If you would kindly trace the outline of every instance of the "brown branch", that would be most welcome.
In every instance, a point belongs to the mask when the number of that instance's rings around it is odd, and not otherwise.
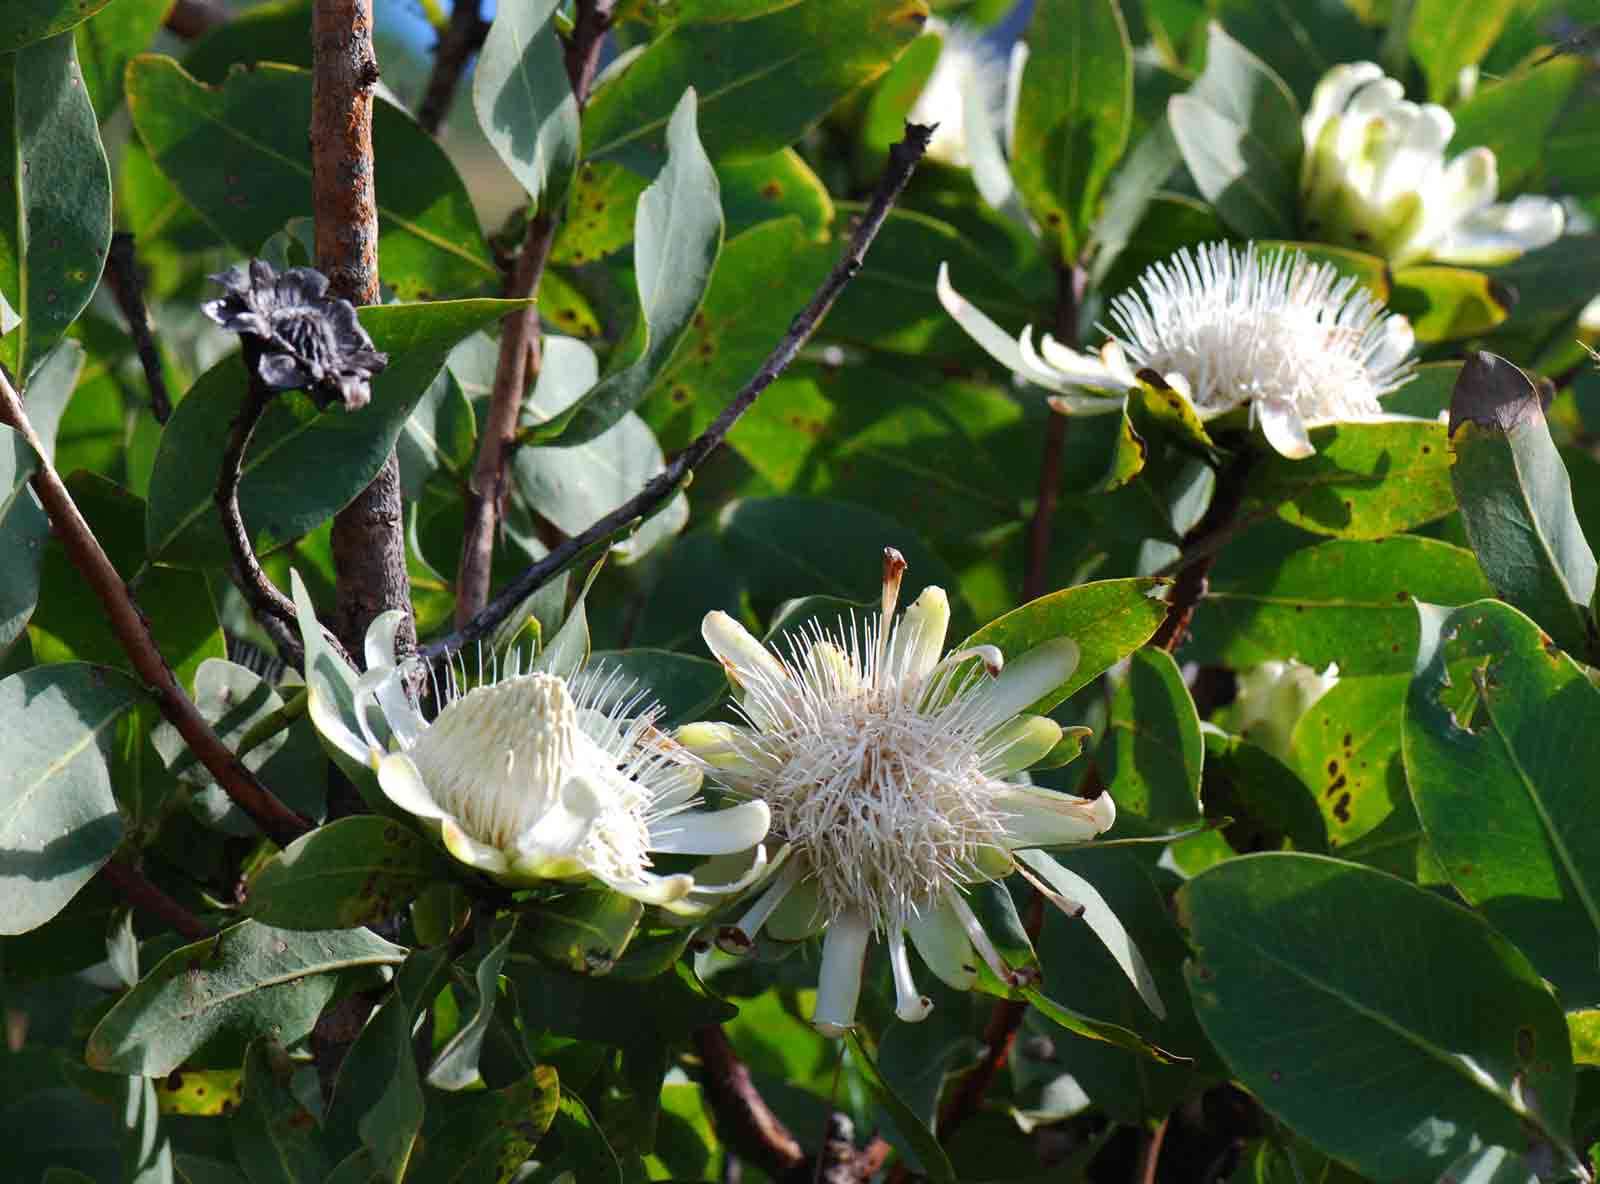
[[[179,37],[188,40],[196,39],[218,26],[227,22],[229,17],[226,7],[215,0],[176,0],[163,21],[167,29]]]
[[[529,379],[537,375],[541,365],[541,321],[536,307],[528,306],[503,319],[495,377],[474,467],[467,489],[463,536],[456,583],[455,623],[459,629],[484,608],[489,596],[491,564],[497,528],[505,496],[507,465],[515,443],[518,422]],[[598,62],[600,48],[610,23],[611,0],[578,0],[573,30],[565,48],[565,64],[571,89],[580,110],[585,106]],[[506,295],[520,299],[536,295],[549,257],[560,218],[560,210],[537,210],[531,221]]]
[[[1169,1126],[1171,1115],[1165,1115],[1150,1136],[1145,1148],[1140,1176],[1140,1184],[1155,1184],[1161,1151]]]
[[[213,931],[182,905],[157,886],[132,865],[114,857],[102,867],[99,875],[125,900],[134,907],[167,924],[187,941],[199,941],[213,936]]]
[[[129,327],[150,393],[150,409],[157,422],[164,425],[171,416],[172,408],[159,355],[152,336],[136,262],[133,236],[125,232],[115,232],[112,237],[104,274],[117,304]]]
[[[420,649],[430,660],[487,636],[531,594],[576,561],[581,555],[653,513],[675,493],[705,459],[719,447],[736,422],[786,368],[817,329],[842,290],[861,269],[867,251],[927,147],[933,128],[907,123],[905,137],[891,149],[889,166],[855,229],[847,250],[805,307],[796,315],[784,336],[747,383],[707,429],[672,459],[637,495],[578,534],[566,540],[520,574],[464,625]]]
[[[1244,451],[1218,473],[1211,502],[1202,520],[1182,539],[1180,560],[1174,570],[1176,577],[1169,597],[1167,614],[1148,644],[1173,654],[1186,638],[1195,610],[1207,591],[1209,573],[1223,545],[1237,533],[1239,511],[1243,502],[1246,478],[1255,458],[1247,444]]]
[[[313,107],[310,131],[317,268],[330,278],[330,293],[360,306],[379,301],[377,209],[372,141],[372,89],[379,77],[372,37],[372,0],[315,0],[312,18],[313,50]],[[400,609],[405,615],[395,641],[402,653],[414,645],[415,633],[410,601],[398,461],[393,451],[368,487],[335,516],[331,540],[338,602],[334,629],[350,652],[360,654],[367,625],[385,610]]]
[[[806,1154],[796,1138],[770,1109],[754,1086],[749,1070],[738,1058],[719,1024],[696,1029],[691,1036],[704,1070],[701,1083],[719,1127],[721,1141],[777,1181],[806,1164]]]
[[[21,399],[5,374],[0,370],[0,421],[18,432],[36,453],[38,466],[30,481],[71,561],[106,608],[108,623],[128,656],[135,672],[148,684],[159,709],[229,797],[273,840],[283,847],[309,830],[311,825],[277,799],[225,745],[184,692],[159,649],[132,594],[99,543],[61,479],[30,422]]]
[[[472,56],[482,48],[491,24],[481,18],[481,0],[458,0],[452,8],[449,21],[436,46],[434,64],[417,116],[422,127],[432,135],[437,135],[448,113],[465,67]]]
[[[1066,417],[1052,413],[1047,424],[1035,509],[1029,524],[1026,567],[1023,585],[1023,602],[1031,601],[1045,594],[1049,584],[1049,558],[1054,516],[1058,505],[1063,455],[1068,426]],[[1078,320],[1087,274],[1082,267],[1058,264],[1058,296],[1054,327],[1056,338],[1070,347],[1076,347],[1078,340]]]
[[[936,1132],[941,1142],[948,1143],[962,1124],[979,1111],[994,1080],[1007,1063],[1028,1006],[1026,1000],[999,1000],[992,1010],[983,1035],[984,1050],[978,1062],[958,1080],[939,1108],[936,1125]]]

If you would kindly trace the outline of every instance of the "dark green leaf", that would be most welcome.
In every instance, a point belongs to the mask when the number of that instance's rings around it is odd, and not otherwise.
[[[702,717],[722,696],[726,688],[725,674],[719,664],[709,659],[657,649],[635,648],[626,650],[596,651],[589,662],[592,667],[618,672],[623,678],[648,691],[651,697],[663,707],[663,713],[657,724],[665,728]]]
[[[561,1093],[554,1068],[539,1065],[528,1076],[500,1090],[429,1097],[421,1148],[405,1177],[407,1184],[470,1184],[476,1180],[501,1184],[512,1179],[540,1142],[558,1110]]]
[[[996,645],[1007,657],[1016,658],[1044,642],[1063,637],[1073,639],[1080,648],[1080,661],[1068,682],[1029,707],[1032,712],[1045,712],[1094,679],[1116,662],[1137,650],[1156,630],[1167,615],[1162,580],[1143,578],[1098,581],[1071,587],[1034,600],[988,624],[962,642],[959,649],[981,644]]]
[[[1162,650],[1142,649],[1133,652],[1128,670],[1112,698],[1107,733],[1097,754],[1103,779],[1118,807],[1121,834],[1132,822],[1136,832],[1168,829],[1193,823],[1200,814],[1200,790],[1205,751],[1198,713],[1173,657]]]
[[[1021,77],[1011,149],[1011,170],[1018,190],[1059,258],[1073,263],[1084,256],[1088,230],[1097,216],[1104,184],[1127,147],[1133,116],[1133,72],[1131,48],[1119,5],[1113,0],[1041,0],[1035,6],[1028,33],[1029,54]]]
[[[372,1179],[399,1184],[415,1151],[425,1113],[425,1101],[411,1043],[412,1013],[410,1002],[398,989],[386,999],[351,1046],[341,1066],[334,1096],[329,1105],[327,1120],[330,1144],[345,1152],[361,1147],[370,1155]]]
[[[0,335],[0,358],[23,382],[87,304],[98,283],[111,237],[111,192],[109,170],[93,107],[85,90],[72,34],[59,33],[0,59],[0,263]],[[73,24],[100,6],[91,1],[72,5]],[[5,25],[9,17],[0,16],[0,46],[8,42]],[[7,319],[6,302],[21,321],[14,329]],[[39,9],[41,0],[22,0],[22,8]]]
[[[439,862],[430,846],[413,831],[399,823],[374,816],[356,816],[341,819],[314,830],[265,862],[249,882],[245,913],[261,923],[294,930],[345,929],[376,922],[400,912],[439,871]]]
[[[43,548],[49,534],[49,521],[27,482],[37,463],[30,447],[9,428],[0,426],[0,654],[4,653],[23,631],[37,603]]]
[[[245,458],[239,494],[242,515],[258,552],[287,542],[313,529],[362,490],[382,466],[412,411],[437,374],[450,348],[464,337],[520,306],[520,302],[481,299],[364,308],[360,316],[378,348],[390,353],[390,364],[373,382],[373,400],[359,412],[318,411],[303,394],[279,395],[261,418]],[[209,566],[229,563],[229,554],[216,513],[214,496],[221,460],[219,441],[226,439],[246,393],[245,375],[239,357],[227,357],[198,380],[164,429],[152,478],[145,530],[151,555],[167,563]]]
[[[1050,1020],[1071,1032],[1089,1039],[1104,1042],[1137,1054],[1163,1065],[1174,1065],[1184,1063],[1188,1058],[1166,1050],[1140,1036],[1137,1032],[1123,1026],[1084,1015],[1047,996],[1038,987],[1024,988],[1023,994],[1031,1005]]]
[[[1476,65],[1494,43],[1512,10],[1517,7],[1517,0],[1485,0],[1465,6],[1453,0],[1413,0],[1410,12],[1409,47],[1427,79],[1429,99],[1437,103],[1447,102],[1455,92],[1460,73],[1464,67]]]
[[[311,20],[312,0],[264,0],[230,14],[230,19],[211,28],[193,42],[182,56],[182,67],[200,81],[220,85],[234,68],[242,66],[252,69],[260,62],[274,62],[310,69],[313,63],[313,47],[307,33]]]
[[[115,5],[77,26],[74,36],[85,87],[101,123],[107,120],[122,104],[125,66],[133,56],[147,49],[161,27],[164,16],[171,6],[168,0],[119,0]]]
[[[621,1046],[658,1040],[679,1040],[694,1028],[724,1021],[738,1013],[731,1005],[709,993],[687,966],[679,962],[673,971],[649,982],[620,981],[611,977],[580,976],[550,969],[533,956],[512,950],[505,972],[516,984],[524,1021],[530,1034],[546,1032]]]
[[[1376,539],[1410,530],[1447,514],[1455,507],[1445,426],[1436,420],[1344,422],[1312,430],[1315,456],[1291,461],[1274,453],[1255,465],[1249,475],[1245,512],[1273,510],[1283,520],[1315,533],[1350,539]]]
[[[1428,1179],[1480,1141],[1521,1145],[1531,1134],[1561,1145],[1572,1110],[1573,1080],[1566,1027],[1553,996],[1520,953],[1477,916],[1426,891],[1372,870],[1309,854],[1262,854],[1227,861],[1195,877],[1180,891],[1180,906],[1196,951],[1186,976],[1202,1025],[1239,1080],[1272,1112],[1313,1143],[1377,1179]],[[1463,1006],[1462,983],[1472,983],[1471,1006]]]
[[[670,28],[593,97],[583,120],[584,157],[598,159],[619,153],[659,159],[669,117],[687,86],[704,96],[700,120],[703,142],[712,158],[764,156],[793,143],[844,95],[881,74],[901,47],[919,34],[928,12],[923,0],[807,0],[750,21]]]
[[[439,1051],[427,1072],[427,1080],[430,1085],[446,1090],[462,1090],[480,1082],[479,1058],[499,1000],[499,978],[517,926],[514,920],[510,925],[503,922],[496,925],[489,939],[494,942],[484,953],[474,972],[477,999],[474,1013]]]
[[[579,110],[564,67],[563,48],[552,19],[560,0],[540,0],[530,5],[513,4],[498,8],[473,72],[473,101],[479,124],[494,149],[536,205],[549,211],[559,208],[576,163],[579,144]]]
[[[1378,58],[1378,33],[1358,21],[1349,0],[1222,0],[1209,5],[1233,37],[1255,54],[1291,86],[1300,102],[1307,102],[1316,83],[1334,64]]]
[[[956,1176],[941,1144],[921,1118],[896,1093],[877,1066],[858,1034],[853,1030],[847,1030],[845,1038],[857,1070],[861,1073],[879,1104],[888,1112],[900,1133],[909,1143],[917,1158],[922,1173],[932,1180],[955,1184]]]
[[[569,894],[546,905],[530,908],[525,914],[529,921],[528,931],[518,948],[536,953],[561,968],[576,974],[607,974],[626,949],[638,927],[643,914],[643,904],[629,897],[602,887]]]
[[[270,1035],[288,1045],[307,1035],[334,990],[336,973],[354,967],[399,964],[406,952],[366,930],[302,933],[271,928],[247,919],[224,930],[214,938],[188,945],[167,956],[97,1024],[89,1038],[85,1057],[92,1069],[164,1077],[215,1034],[225,1031]]]
[[[1302,781],[1310,788],[1326,828],[1328,849],[1341,851],[1370,833],[1406,802],[1405,778],[1401,762],[1401,727],[1409,673],[1363,677],[1343,677],[1303,715],[1295,727],[1291,742],[1292,755]]]
[[[170,58],[144,54],[131,61],[127,74],[129,107],[136,130],[159,167],[186,199],[238,252],[253,253],[291,219],[312,214],[311,171],[306,131],[311,117],[311,78],[309,72],[273,64],[230,74],[217,89],[200,83]],[[484,241],[465,188],[442,149],[405,112],[379,99],[373,111],[379,227],[379,264],[384,283],[405,301],[474,293],[498,285],[500,277]]]
[[[31,43],[72,28],[106,6],[111,0],[9,0],[5,10],[0,16],[0,54],[19,50]]]
[[[0,934],[20,934],[43,924],[60,911],[110,857],[122,835],[123,826],[112,791],[107,760],[114,726],[142,698],[137,684],[118,672],[84,664],[36,667],[0,681],[0,735],[6,736],[6,759],[0,763],[0,893],[8,903],[0,915]]]
[[[267,1037],[251,1041],[244,1062],[243,1101],[229,1122],[236,1158],[249,1184],[301,1184],[306,1181],[323,1181],[331,1163],[316,1121],[290,1089],[296,1065]]]
[[[1568,651],[1583,654],[1594,636],[1588,608],[1596,590],[1596,560],[1573,508],[1570,480],[1546,426],[1540,395],[1519,369],[1493,354],[1478,352],[1470,356],[1457,381],[1450,412],[1450,443],[1453,456],[1452,476],[1466,532],[1486,576],[1499,595],[1534,618]]]
[[[1404,753],[1406,771],[1417,810],[1435,855],[1461,895],[1529,955],[1541,973],[1557,985],[1567,1008],[1600,1004],[1600,881],[1600,838],[1593,829],[1590,769],[1600,753],[1600,695],[1578,664],[1555,649],[1535,623],[1505,604],[1489,600],[1450,611],[1422,606],[1422,647],[1406,706]]]
[[[667,130],[667,159],[655,181],[640,195],[635,218],[635,266],[643,329],[643,353],[629,365],[609,375],[539,433],[545,439],[558,439],[565,445],[579,444],[600,435],[638,405],[685,335],[704,298],[722,242],[723,227],[717,178],[700,143],[696,127],[696,96],[692,90],[682,94]]]

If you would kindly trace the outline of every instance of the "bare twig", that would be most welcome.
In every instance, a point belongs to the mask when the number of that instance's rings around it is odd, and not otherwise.
[[[372,142],[372,89],[380,76],[372,40],[372,0],[316,0],[313,9],[313,107],[310,131],[317,266],[330,279],[330,292],[359,306],[376,303],[379,296],[377,247],[378,227]],[[416,640],[409,591],[398,461],[393,451],[368,487],[335,516],[331,539],[338,603],[334,629],[351,653],[359,654],[368,624],[385,610],[398,609],[405,615],[396,637],[397,651],[408,651]]]
[[[1140,1176],[1140,1184],[1155,1184],[1161,1151],[1168,1130],[1171,1114],[1163,1117],[1149,1138],[1145,1148]]]
[[[702,1087],[718,1122],[721,1140],[776,1181],[784,1178],[806,1163],[805,1151],[780,1119],[772,1112],[754,1086],[748,1069],[736,1056],[720,1024],[695,1029],[692,1039],[704,1071]]]
[[[4,373],[0,371],[0,422],[16,430],[36,453],[38,466],[30,481],[70,559],[107,610],[107,620],[137,674],[149,685],[159,709],[229,797],[273,840],[284,846],[310,829],[310,824],[276,798],[219,738],[178,683],[149,630],[146,619],[67,490],[28,419],[22,400]]]
[[[529,378],[538,375],[541,363],[541,321],[536,307],[530,305],[503,319],[495,377],[473,472],[468,484],[462,544],[456,583],[455,621],[459,629],[484,608],[489,596],[490,568],[505,493],[506,471]],[[566,45],[565,62],[569,83],[580,110],[586,104],[603,40],[610,23],[611,0],[578,0],[573,30]],[[560,210],[535,210],[506,293],[511,298],[527,298],[537,293],[554,241]]]
[[[481,49],[491,24],[481,18],[481,0],[457,0],[451,11],[449,21],[436,46],[433,68],[417,116],[422,128],[436,136],[448,113],[465,67],[473,55]]]
[[[230,17],[225,6],[215,0],[177,0],[166,15],[164,23],[167,29],[179,37],[188,40],[196,39],[218,26],[227,22]]]
[[[233,580],[259,620],[275,619],[285,628],[292,649],[288,659],[292,665],[303,667],[304,650],[294,638],[298,618],[293,602],[274,586],[262,568],[255,554],[242,518],[238,497],[244,454],[255,428],[275,392],[269,389],[252,368],[245,401],[234,421],[230,441],[222,456],[221,469],[214,498],[233,560]],[[276,639],[282,648],[286,635],[280,630]]]
[[[134,866],[114,857],[103,866],[99,874],[121,897],[134,907],[167,924],[187,941],[199,941],[213,936],[213,931],[190,912],[151,881]]]
[[[159,355],[152,336],[136,263],[134,236],[125,232],[115,232],[112,237],[104,274],[119,308],[128,324],[149,389],[151,413],[163,426],[171,416],[172,408]]]
[[[932,127],[907,124],[905,137],[891,149],[890,162],[870,204],[855,229],[845,253],[757,371],[711,425],[682,451],[632,499],[560,545],[521,573],[464,625],[420,649],[431,660],[489,635],[526,597],[571,565],[580,555],[654,512],[674,494],[706,458],[719,447],[735,423],[786,368],[817,329],[841,291],[861,269],[866,252],[927,147]]]
[[[962,1124],[980,1110],[987,1093],[995,1078],[1007,1063],[1028,1005],[1024,1000],[999,1000],[993,1008],[983,1036],[984,1049],[978,1062],[957,1081],[939,1109],[936,1125],[937,1134],[941,1142],[948,1143]]]
[[[1211,503],[1202,519],[1185,537],[1181,545],[1181,554],[1165,617],[1148,644],[1153,648],[1175,652],[1186,638],[1195,609],[1206,594],[1209,573],[1223,545],[1237,533],[1239,511],[1243,501],[1246,476],[1255,459],[1248,446],[1231,463],[1219,471]]]

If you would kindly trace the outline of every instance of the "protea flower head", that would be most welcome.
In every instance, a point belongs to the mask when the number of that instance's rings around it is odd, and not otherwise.
[[[312,268],[291,268],[279,275],[268,262],[257,259],[210,277],[225,289],[226,296],[204,303],[203,312],[224,329],[241,335],[247,365],[268,390],[305,389],[322,408],[337,400],[348,410],[356,410],[370,401],[370,379],[387,366],[387,355],[376,350],[349,300],[327,297],[328,279]]]
[[[943,40],[937,63],[906,118],[910,123],[938,125],[925,152],[926,157],[960,169],[971,166],[967,143],[967,113],[969,103],[975,103],[994,127],[1003,119],[1008,66],[1000,49],[984,40],[981,33],[962,24],[950,24],[932,17],[926,27]]]
[[[1322,423],[1369,419],[1383,414],[1379,399],[1410,380],[1413,333],[1406,318],[1389,313],[1353,276],[1343,276],[1329,263],[1311,263],[1302,252],[1213,243],[1179,253],[1146,269],[1134,287],[1111,301],[1109,341],[1094,355],[1075,351],[1045,334],[1036,349],[1030,325],[1014,340],[953,290],[944,264],[937,285],[943,306],[990,355],[1030,383],[1058,393],[1050,405],[1064,414],[1096,414],[1120,410],[1118,396],[1139,384],[1142,374],[1180,393],[1205,420],[1245,406],[1274,449],[1292,459],[1313,454],[1307,430]]]
[[[366,637],[367,671],[355,681],[353,718],[346,718],[313,680],[308,691],[309,713],[320,733],[347,757],[374,770],[384,795],[436,835],[453,858],[507,885],[524,887],[545,880],[593,879],[637,900],[691,916],[706,910],[709,896],[740,890],[764,871],[767,804],[755,800],[721,810],[702,809],[700,764],[654,724],[659,711],[620,677],[595,668],[570,676],[521,668],[515,657],[468,690],[454,673],[436,683],[438,713],[429,721],[411,703],[393,641],[402,614],[393,610],[376,619]],[[651,854],[715,855],[757,849],[749,877],[742,883],[709,887],[682,873],[661,875],[651,871]],[[305,594],[295,577],[297,601]]]
[[[1238,672],[1232,729],[1282,760],[1288,760],[1293,731],[1304,714],[1339,681],[1338,665],[1331,663],[1321,672],[1295,659],[1268,661]]]
[[[1456,130],[1452,116],[1442,106],[1406,102],[1402,85],[1370,61],[1337,65],[1319,81],[1302,124],[1304,147],[1301,177],[1302,214],[1306,232],[1319,239],[1351,245],[1383,256],[1396,267],[1428,260],[1469,265],[1495,265],[1552,242],[1562,234],[1565,219],[1560,204],[1545,197],[1521,196],[1506,204],[1495,203],[1499,185],[1496,159],[1490,148],[1474,146],[1446,163],[1444,152]]]
[[[933,972],[958,990],[974,986],[981,958],[1003,982],[1018,983],[977,919],[963,889],[1016,871],[1020,849],[1079,843],[1109,828],[1116,813],[1108,795],[1087,799],[1005,780],[1043,758],[1063,739],[1062,727],[1025,709],[1069,679],[1080,657],[1075,642],[1053,639],[1009,661],[987,644],[942,656],[950,609],[944,591],[929,586],[897,620],[895,611],[906,561],[890,548],[885,553],[881,614],[863,623],[788,634],[786,657],[767,649],[727,614],[713,611],[703,622],[703,636],[739,691],[743,724],[699,723],[680,728],[677,739],[709,764],[713,776],[735,795],[771,807],[773,840],[788,844],[788,859],[720,941],[726,949],[748,948],[759,930],[785,941],[825,933],[814,1025],[834,1036],[853,1025],[864,959],[874,936],[887,947],[901,1020],[921,1020],[932,1007],[913,982],[907,937]]]

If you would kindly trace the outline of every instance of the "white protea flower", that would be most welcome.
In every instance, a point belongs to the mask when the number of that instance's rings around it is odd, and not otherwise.
[[[1290,754],[1292,734],[1299,721],[1339,680],[1338,665],[1331,663],[1320,673],[1307,664],[1292,659],[1267,661],[1238,673],[1236,698],[1233,709],[1233,730],[1287,763]]]
[[[1006,59],[996,47],[985,41],[980,31],[930,17],[926,29],[942,38],[942,45],[936,65],[907,116],[909,123],[938,125],[924,154],[929,158],[962,169],[970,167],[967,120],[969,103],[975,103],[987,117],[990,126],[998,126],[1004,117],[1007,71]]]
[[[946,264],[941,266],[937,291],[946,310],[991,356],[1029,382],[1058,393],[1050,405],[1064,414],[1096,414],[1120,410],[1119,396],[1137,385],[1144,370],[1188,400],[1202,420],[1246,406],[1273,448],[1288,458],[1312,455],[1308,430],[1323,423],[1368,419],[1383,415],[1379,399],[1411,379],[1413,334],[1406,318],[1389,313],[1355,277],[1342,275],[1329,263],[1312,263],[1301,252],[1212,243],[1179,253],[1146,269],[1134,287],[1111,301],[1109,341],[1094,355],[1072,350],[1045,334],[1035,349],[1031,325],[1014,340],[952,289]]]
[[[1402,85],[1369,61],[1336,66],[1319,81],[1302,124],[1304,147],[1301,177],[1303,220],[1308,234],[1382,255],[1395,267],[1431,260],[1452,264],[1495,265],[1552,242],[1562,234],[1565,216],[1558,201],[1529,195],[1499,205],[1497,161],[1491,149],[1475,146],[1446,163],[1444,152],[1456,130],[1452,116],[1442,106],[1406,102]]]
[[[354,682],[354,718],[348,720],[313,681],[308,690],[308,710],[318,731],[345,756],[374,770],[380,787],[389,800],[434,832],[454,858],[512,887],[543,881],[592,878],[629,897],[689,916],[704,912],[716,895],[740,891],[764,871],[768,807],[758,800],[715,811],[702,809],[700,764],[654,724],[659,711],[617,675],[589,669],[571,677],[520,669],[516,659],[469,690],[453,673],[434,689],[441,709],[430,722],[413,706],[405,690],[405,667],[395,659],[394,636],[403,614],[393,610],[376,619],[366,637],[367,671]],[[651,854],[715,855],[756,849],[750,875],[739,883],[707,887],[686,873],[659,875],[651,870]]]
[[[942,589],[928,586],[897,621],[894,615],[905,561],[887,549],[881,615],[865,624],[788,635],[788,657],[778,657],[724,612],[706,616],[702,635],[741,693],[742,725],[699,722],[676,734],[735,795],[771,806],[773,840],[788,844],[788,860],[723,939],[725,949],[748,948],[759,930],[788,941],[825,931],[814,1025],[825,1034],[838,1035],[853,1025],[864,958],[874,935],[887,946],[901,1020],[920,1021],[932,1007],[913,982],[906,937],[934,973],[958,990],[974,986],[981,958],[1003,982],[1021,985],[975,917],[962,889],[1015,871],[1019,850],[1083,842],[1108,829],[1116,813],[1109,795],[1086,799],[1004,780],[1041,759],[1063,739],[1060,725],[1024,710],[1067,680],[1078,663],[1079,647],[1067,638],[1044,643],[1008,663],[993,646],[980,646],[943,656],[950,607]]]

